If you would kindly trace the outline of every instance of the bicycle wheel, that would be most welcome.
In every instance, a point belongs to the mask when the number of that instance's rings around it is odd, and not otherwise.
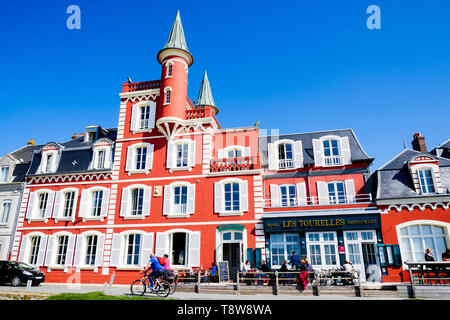
[[[155,290],[158,297],[166,297],[170,294],[171,290],[170,285],[167,281],[160,281],[160,282]]]
[[[146,281],[142,279],[138,279],[133,282],[130,289],[132,295],[138,295],[143,296],[146,291],[147,286]]]
[[[170,285],[171,289],[170,294],[171,294],[175,293],[177,286],[178,281],[178,277],[174,277],[174,279],[173,279],[171,284]]]

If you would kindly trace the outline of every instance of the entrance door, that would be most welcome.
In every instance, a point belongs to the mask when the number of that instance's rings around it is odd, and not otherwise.
[[[366,281],[378,282],[381,281],[380,272],[379,267],[377,263],[377,258],[375,244],[373,243],[364,243],[364,241],[361,245],[362,247],[362,251],[364,267],[365,273]]]
[[[239,269],[240,271],[241,261],[241,244],[239,243],[224,243],[223,246],[223,259],[224,261],[228,261],[229,267],[230,279],[235,280],[236,280],[236,273]]]

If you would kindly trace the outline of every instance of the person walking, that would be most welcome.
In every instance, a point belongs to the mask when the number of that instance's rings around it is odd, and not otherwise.
[[[298,270],[300,265],[300,259],[298,255],[297,256],[296,251],[292,251],[292,253],[290,259],[290,263],[293,270]]]
[[[300,262],[300,265],[298,269],[299,270],[298,281],[298,285],[304,290],[306,289],[308,281],[308,275],[307,271],[306,262],[303,258]]]

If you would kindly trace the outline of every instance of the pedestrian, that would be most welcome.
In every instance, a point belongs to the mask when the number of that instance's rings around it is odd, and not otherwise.
[[[304,290],[306,289],[308,281],[308,275],[306,266],[306,262],[303,258],[300,262],[299,271],[298,281],[298,285]]]
[[[300,260],[299,256],[296,253],[296,251],[292,251],[291,257],[290,258],[290,262],[293,270],[298,269],[300,265]]]
[[[443,253],[442,254],[442,260],[445,261],[450,261],[450,248],[447,248],[445,252]]]
[[[217,282],[217,277],[216,275],[217,271],[217,267],[215,261],[214,263],[213,261],[212,266],[209,273],[209,278],[210,282]]]
[[[430,262],[434,262],[435,260],[432,254],[432,250],[430,248],[426,248],[425,250],[425,254],[424,255],[425,261]]]

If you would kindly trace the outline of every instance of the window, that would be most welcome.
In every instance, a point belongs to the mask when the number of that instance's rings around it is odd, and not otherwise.
[[[36,265],[38,260],[41,237],[39,236],[33,236],[30,238],[31,248],[30,246],[29,264],[34,265]]]
[[[11,206],[11,201],[9,200],[7,200],[3,202],[2,209],[2,213],[0,223],[4,224],[8,223],[10,214]]]
[[[239,183],[235,182],[237,183],[227,183],[224,185],[225,203],[225,211],[239,211],[240,207],[240,206]]]
[[[337,165],[341,164],[341,160],[339,148],[339,143],[337,139],[328,139],[323,141],[324,160],[326,165]]]
[[[174,188],[174,213],[177,214],[186,214],[187,210],[187,191],[188,187],[186,186],[178,186]]]
[[[306,237],[307,241],[308,256],[312,265],[319,266],[333,266],[337,264],[337,247],[336,236],[334,232],[322,232],[318,233],[307,233]]]
[[[434,184],[432,172],[430,169],[419,169],[418,172],[419,179],[421,191],[422,191],[422,194],[435,193],[435,189]]]
[[[150,131],[154,128],[155,122],[156,106],[156,102],[152,101],[147,102],[142,102],[134,104],[132,108],[131,120],[130,127],[130,131],[134,132],[135,131]]]
[[[144,188],[136,188],[131,190],[131,215],[134,216],[141,216],[143,213],[144,192]]]
[[[173,265],[178,265],[183,266],[187,264],[188,241],[189,234],[182,232],[176,232],[178,233],[174,233],[170,234],[171,252],[171,260]]]
[[[2,168],[1,166],[0,181],[1,182],[8,182],[9,175],[9,171],[10,167],[8,166],[3,166]]]
[[[167,76],[165,77],[172,77],[173,69],[173,65],[172,63],[168,63],[167,66]]]
[[[281,266],[284,259],[289,259],[289,258],[294,250],[298,254],[300,254],[300,241],[299,234],[293,233],[271,233],[270,236],[270,242],[271,258],[272,258],[271,262],[272,266]]]
[[[181,143],[176,145],[177,149],[176,158],[176,167],[187,167],[188,165],[189,148],[189,144],[187,143]]]
[[[105,160],[106,152],[105,150],[101,150],[99,151],[98,152],[97,165],[97,169],[104,169],[105,167]]]
[[[150,105],[148,105],[140,107],[140,122],[139,129],[148,129],[150,126],[150,122],[149,124],[150,119],[151,109]]]
[[[44,173],[45,172],[51,172],[52,170],[52,164],[54,155],[52,154],[48,154],[46,157],[46,164]]]
[[[67,218],[72,216],[72,213],[74,209],[75,192],[74,191],[64,192],[64,202],[63,213],[63,217]]]
[[[137,148],[136,149],[136,170],[145,170],[146,166],[146,161],[147,147],[139,147]]]
[[[166,88],[165,91],[165,103],[163,104],[170,104],[171,100],[171,90],[170,88]]]
[[[57,237],[57,245],[56,260],[56,264],[59,265],[65,265],[66,262],[68,245],[69,236],[66,235]]]
[[[139,259],[141,248],[141,235],[139,234],[130,234],[126,236],[126,249],[125,264],[131,266],[139,266]]]
[[[89,235],[85,237],[86,241],[85,260],[85,265],[91,266],[95,265],[96,255],[97,250],[98,236],[96,235]]]
[[[279,169],[285,169],[294,168],[293,149],[293,145],[290,143],[280,143],[278,146],[278,163]]]
[[[430,248],[436,261],[442,261],[442,254],[448,246],[446,239],[444,227],[432,225],[411,225],[400,229],[400,236],[399,236],[403,261],[417,262],[424,261],[424,251],[426,248]]]
[[[46,214],[48,199],[48,193],[41,193],[39,194],[38,203],[38,217],[41,218],[45,218]]]
[[[87,141],[91,142],[95,141],[96,136],[96,132],[95,131],[93,132],[88,132],[87,135]]]
[[[330,182],[329,184],[328,182],[328,187],[329,203],[332,204],[337,204],[346,203],[346,199],[344,183],[342,182]]]
[[[228,151],[227,156],[229,158],[237,158],[242,157],[242,151],[237,149],[233,149],[233,150]]]
[[[296,204],[296,196],[295,185],[281,185],[280,188],[281,202],[281,206],[295,206]]]
[[[103,198],[103,191],[101,190],[97,190],[92,192],[92,197],[91,216],[94,217],[100,217],[101,213],[102,204]]]

